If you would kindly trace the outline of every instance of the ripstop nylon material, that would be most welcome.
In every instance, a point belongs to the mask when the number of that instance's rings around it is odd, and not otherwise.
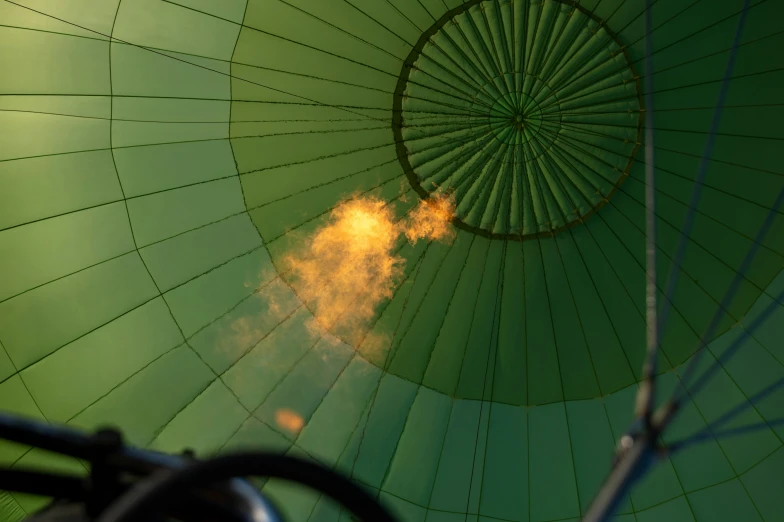
[[[337,323],[330,334],[307,329],[310,312],[287,273],[286,255],[326,221],[329,211],[344,198],[364,193],[387,201],[402,219],[420,199],[401,165],[392,127],[394,95],[403,65],[421,35],[459,2],[455,0],[68,0],[0,0],[0,409],[86,428],[115,422],[132,443],[175,452],[188,446],[203,454],[249,445],[302,453],[343,470],[378,494],[407,521],[572,521],[585,510],[608,468],[613,442],[628,425],[644,352],[644,156],[633,152],[639,115],[629,101],[577,96],[578,89],[603,89],[601,79],[584,86],[571,63],[592,65],[590,55],[567,60],[572,39],[604,59],[619,45],[603,39],[605,25],[628,54],[611,57],[621,75],[644,70],[643,0],[591,0],[578,3],[592,17],[574,14],[566,2],[491,1],[448,32],[466,57],[453,58],[442,33],[424,52],[433,59],[413,73],[403,108],[410,113],[423,98],[453,105],[483,70],[513,63],[509,43],[529,37],[542,59],[538,73],[565,71],[552,88],[574,89],[574,107],[561,102],[557,154],[535,160],[539,181],[561,169],[627,167],[628,176],[594,214],[555,235],[506,241],[461,228],[453,244],[400,242],[397,252],[406,260],[404,280],[363,332]],[[677,368],[687,361],[784,181],[781,163],[782,5],[775,0],[753,1],[662,347],[660,391],[674,389]],[[742,1],[657,0],[654,4],[654,68],[660,282],[670,267]],[[623,505],[618,521],[782,521],[783,429],[779,427],[695,447],[658,467]],[[784,375],[783,309],[688,404],[672,435],[689,435]],[[700,367],[707,367],[784,286],[784,223],[778,215]],[[259,481],[295,520],[339,520],[339,509],[312,494],[281,483]],[[493,192],[465,208],[467,222],[499,232],[517,223],[501,211],[519,207],[524,225],[534,206]],[[0,463],[84,471],[80,464],[16,446],[0,445]],[[583,196],[586,214],[598,201],[553,179],[541,217]],[[784,412],[784,392],[754,404],[733,426],[774,419]],[[18,520],[43,501],[0,492],[0,520]],[[293,432],[278,422],[281,409],[297,412],[305,427]],[[465,153],[470,144],[434,155],[434,165]],[[555,125],[542,103],[542,115],[527,122],[536,129]],[[504,104],[477,98],[483,110],[506,115]],[[379,348],[368,340],[384,335],[392,340]],[[411,147],[414,127],[402,133]]]

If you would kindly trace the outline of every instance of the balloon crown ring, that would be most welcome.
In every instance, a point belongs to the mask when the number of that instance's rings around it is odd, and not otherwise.
[[[394,94],[392,124],[398,159],[413,189],[423,200],[447,192],[455,200],[455,225],[459,228],[492,239],[525,240],[549,236],[578,225],[608,202],[628,175],[642,140],[642,98],[638,77],[624,46],[599,17],[568,0],[512,0],[502,3],[485,0],[471,0],[446,13],[423,33],[402,66]]]

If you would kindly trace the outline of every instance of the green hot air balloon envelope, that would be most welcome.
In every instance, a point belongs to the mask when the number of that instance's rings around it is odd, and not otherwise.
[[[0,0],[0,410],[83,429],[114,423],[134,445],[175,452],[188,447],[203,455],[258,446],[311,457],[351,476],[407,521],[573,521],[584,515],[611,466],[612,450],[630,424],[645,352],[645,3],[641,0],[323,0]],[[665,443],[699,431],[739,405],[749,405],[729,427],[763,423],[764,430],[707,440],[661,462],[622,503],[615,521],[778,521],[782,508],[784,391],[753,397],[784,377],[783,324],[784,221],[778,211],[701,361],[700,371],[715,363],[740,336],[752,335],[702,390],[689,396]],[[660,399],[676,388],[683,365],[691,358],[784,184],[781,141],[782,4],[773,0],[751,2],[661,344],[658,385]],[[658,0],[652,7],[659,301],[662,303],[743,4],[742,0]],[[449,240],[396,236],[380,258],[400,268],[378,300],[338,290],[318,294],[295,262],[310,251],[314,237],[338,223],[335,212],[349,202],[377,201],[395,227],[412,222],[424,200],[454,202],[454,233]],[[278,481],[258,482],[293,520],[340,520],[339,508],[315,494]],[[0,465],[84,472],[82,464],[16,445],[0,444]],[[0,491],[0,520],[20,520],[46,501]],[[318,315],[337,293],[345,311],[326,323]],[[773,302],[774,314],[752,333],[749,326]]]

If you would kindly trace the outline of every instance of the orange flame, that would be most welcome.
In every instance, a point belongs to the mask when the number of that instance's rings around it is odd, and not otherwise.
[[[297,433],[304,427],[305,421],[300,415],[292,410],[283,408],[275,411],[275,421],[278,426],[293,433]]]
[[[420,239],[439,240],[450,239],[455,235],[451,223],[455,208],[452,199],[446,196],[434,196],[428,200],[421,201],[406,220],[395,222],[394,207],[375,197],[351,199],[337,206],[330,215],[327,223],[306,242],[304,250],[297,254],[291,254],[284,260],[291,272],[291,283],[316,317],[306,325],[317,334],[332,329],[339,323],[341,332],[357,341],[364,337],[363,328],[371,322],[381,301],[391,298],[404,273],[405,259],[393,253],[403,235],[413,244]]]
[[[378,303],[390,297],[403,272],[404,259],[391,253],[399,236],[399,229],[394,220],[393,210],[376,198],[350,200],[340,205],[333,210],[328,224],[318,231],[309,244],[304,256],[297,258],[291,257],[287,260],[295,279],[297,291],[310,305],[320,323],[328,328],[341,319],[359,323],[371,318]],[[350,308],[350,315],[344,316]]]
[[[455,232],[454,228],[450,226],[452,219],[455,214],[455,204],[451,197],[444,195],[436,195],[427,200],[421,200],[417,208],[413,210],[405,228],[405,234],[408,240],[413,243],[420,239],[425,238],[431,240],[450,240],[454,238]]]

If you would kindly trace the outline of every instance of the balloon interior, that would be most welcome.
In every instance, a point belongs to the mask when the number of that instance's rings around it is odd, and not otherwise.
[[[102,522],[174,513],[182,519],[231,518],[324,522],[366,518],[407,522],[772,522],[784,520],[784,175],[783,1],[768,0],[0,0],[0,522],[34,521],[77,513]],[[69,501],[68,507],[46,512],[55,496]]]

